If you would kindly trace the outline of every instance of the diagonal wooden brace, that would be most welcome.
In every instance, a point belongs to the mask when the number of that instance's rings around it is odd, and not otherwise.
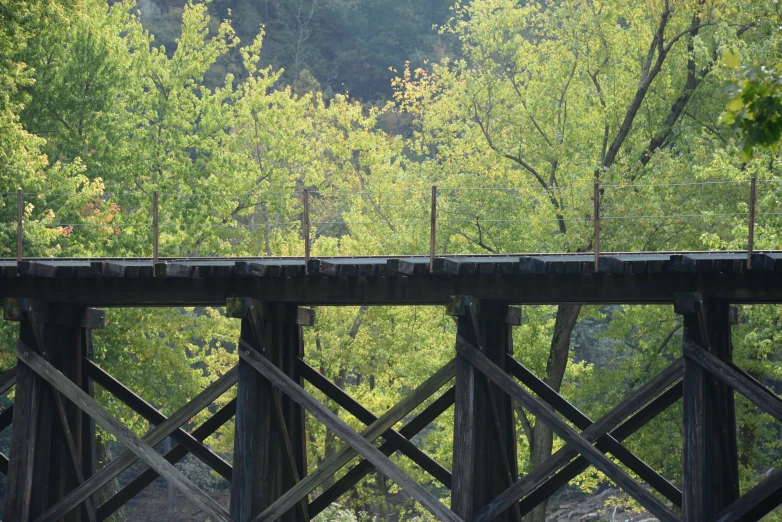
[[[14,367],[0,375],[0,395],[5,394],[11,387],[15,385],[16,381],[16,368]]]
[[[506,367],[514,377],[518,379],[579,429],[584,430],[590,427],[593,423],[589,418],[510,355],[506,355]],[[603,448],[664,496],[676,506],[681,508],[682,500],[682,492],[643,461],[623,446],[612,435],[608,434],[603,437]]]
[[[632,495],[638,502],[663,522],[680,521],[679,517],[669,508],[663,504],[648,491],[635,481],[594,446],[592,442],[574,430],[524,389],[462,337],[458,336],[456,346],[457,352],[464,356],[479,370],[487,376],[498,386],[534,414],[568,444],[578,451],[595,467]]]
[[[679,359],[637,390],[631,394],[600,419],[582,433],[583,437],[590,441],[596,440],[615,428],[630,415],[645,404],[649,403],[650,399],[681,379],[683,372],[684,360]],[[487,522],[542,484],[555,472],[569,463],[573,458],[578,456],[578,452],[568,446],[564,446],[488,504],[474,517],[473,522]]]
[[[137,413],[153,424],[160,424],[168,418],[150,404],[137,395],[92,361],[85,357],[83,363],[89,377]],[[232,480],[232,466],[180,427],[170,435],[174,440],[185,447],[192,454],[228,481]]]
[[[692,343],[687,343],[684,352],[686,357],[696,362],[714,376],[743,395],[764,411],[782,422],[782,399],[769,393],[768,389],[747,379],[739,372],[702,348]]]
[[[375,468],[368,460],[363,459],[354,467],[325,491],[323,492],[309,504],[310,515],[313,517],[320,513],[344,494]],[[433,402],[413,419],[399,430],[400,434],[408,439],[412,438],[425,428],[445,411],[454,404],[455,389],[452,387]],[[386,442],[378,448],[387,456],[391,456],[396,449],[390,442]]]
[[[148,468],[130,482],[98,508],[97,513],[99,522],[104,521],[131,499],[159,477],[155,470]],[[216,431],[235,415],[237,399],[234,398],[198,427],[189,434],[198,441],[202,442]],[[190,453],[183,445],[178,445],[162,456],[174,465]]]
[[[51,385],[75,404],[83,411],[102,424],[104,428],[173,485],[192,502],[215,520],[229,522],[232,518],[221,506],[147,444],[135,435],[123,424],[117,420],[91,397],[30,348],[18,341],[17,346],[17,357]]]
[[[141,439],[143,443],[152,447],[160,442],[210,404],[237,382],[238,366],[234,367],[207,387],[187,404],[174,413],[164,422],[157,426]],[[39,517],[35,522],[54,522],[59,520],[77,506],[138,460],[137,456],[132,451],[125,451],[65,497]]]
[[[377,420],[376,416],[343,390],[334,384],[299,357],[296,362],[298,370],[302,376],[325,395],[366,425],[369,425]],[[452,480],[451,473],[436,461],[418,448],[408,439],[396,430],[390,429],[382,434],[383,438],[391,444],[394,449],[399,451],[438,480],[446,487],[450,489]]]
[[[759,520],[778,505],[782,504],[782,469],[778,469],[763,481],[748,491],[742,496],[716,515],[714,522],[737,522],[741,520]]]
[[[352,450],[338,452],[348,457],[337,469],[341,467],[357,454],[361,454],[380,471],[393,480],[412,497],[443,521],[459,522],[462,520],[442,504],[424,488],[412,479],[370,443],[398,420],[394,421],[388,426],[378,426],[384,429],[373,428],[375,424],[381,425],[380,419],[361,435],[348,426],[345,422],[323,405],[248,344],[240,340],[240,356],[267,379],[327,426],[350,446]],[[298,488],[294,487],[276,501],[266,510],[252,521],[257,522],[275,520],[299,501],[302,489],[307,494],[306,488],[300,488],[295,496],[290,493]],[[425,383],[428,388],[419,397],[415,392],[409,396],[415,396],[421,400],[407,400],[408,405],[425,400],[453,377],[454,362],[447,365]],[[302,484],[314,474],[310,474],[297,485]],[[402,411],[398,404],[391,410]],[[332,475],[334,471],[330,471],[327,476]]]
[[[518,503],[522,516],[528,513],[550,496],[586,470],[590,464],[584,457],[579,456],[568,464],[554,475],[544,480],[537,482],[528,489],[533,490]],[[621,425],[610,432],[611,436],[620,442],[629,437],[655,417],[682,398],[682,382],[679,381],[628,418]],[[595,446],[602,451],[609,450],[605,444],[606,435],[597,439]]]

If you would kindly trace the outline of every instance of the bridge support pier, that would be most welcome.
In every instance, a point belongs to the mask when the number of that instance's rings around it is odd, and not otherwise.
[[[303,409],[286,395],[281,393],[245,361],[240,360],[239,368],[230,513],[236,522],[247,522],[260,513],[307,473],[305,417]],[[304,384],[297,368],[297,359],[303,357],[303,337],[302,326],[314,325],[314,311],[286,304],[264,303],[250,299],[230,300],[227,307],[230,316],[241,318],[241,340],[253,347],[298,384]],[[304,506],[300,505],[279,518],[284,522],[296,522],[309,519]]]
[[[19,362],[16,367],[16,385],[8,475],[8,487],[3,519],[25,521],[34,519],[77,487],[80,482],[79,473],[84,478],[91,476],[96,470],[95,437],[95,423],[72,403],[64,399],[26,364]],[[24,299],[4,301],[4,314],[6,319],[20,322],[20,343],[41,356],[91,396],[92,384],[83,369],[83,357],[92,358],[91,329],[103,327],[104,311],[70,305],[43,303]],[[95,510],[91,502],[63,517],[66,522],[88,521],[87,510]]]
[[[473,515],[495,498],[518,479],[515,420],[511,398],[488,379],[461,355],[457,355],[455,388],[456,392],[454,416],[453,479],[451,509],[467,522],[472,520]],[[468,296],[456,296],[448,306],[448,313],[456,319],[457,334],[481,350],[483,354],[501,369],[505,369],[506,354],[513,352],[511,325],[521,324],[519,309],[510,307],[504,303],[492,301],[480,301]],[[495,520],[521,522],[517,505],[498,516]]]
[[[733,389],[712,375],[693,359],[685,357],[683,397],[684,414],[683,467],[683,521],[692,522],[712,519],[725,508],[739,498],[739,484],[735,412]],[[704,299],[698,294],[680,294],[675,301],[675,311],[683,316],[683,347],[686,355],[693,345],[702,348],[721,361],[732,363],[731,325],[736,323],[736,310],[725,301],[714,299]]]

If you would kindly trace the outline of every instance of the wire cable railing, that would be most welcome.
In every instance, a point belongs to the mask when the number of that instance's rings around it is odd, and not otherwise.
[[[501,253],[505,250],[544,252],[593,251],[596,265],[601,252],[693,250],[698,245],[716,249],[746,250],[749,264],[756,245],[764,250],[777,249],[782,238],[782,212],[777,211],[782,179],[675,181],[668,183],[579,183],[546,187],[458,186],[432,187],[395,185],[381,189],[303,189],[224,192],[122,191],[98,193],[17,191],[0,192],[0,258],[61,257],[221,257],[323,256],[349,250],[351,255],[422,255],[428,249],[430,258],[447,253]]]

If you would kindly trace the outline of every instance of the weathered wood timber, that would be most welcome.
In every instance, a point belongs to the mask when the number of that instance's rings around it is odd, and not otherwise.
[[[134,479],[98,508],[97,513],[98,520],[102,522],[160,476],[155,470],[149,468]],[[190,434],[197,441],[202,442],[215,432],[234,416],[236,411],[236,401],[235,397]],[[168,462],[175,464],[189,453],[183,445],[177,445],[163,456]]]
[[[368,460],[364,459],[347,473],[333,485],[311,502],[309,506],[310,516],[314,517],[338,499],[375,468]],[[454,404],[455,389],[452,387],[426,408],[418,415],[398,431],[401,435],[409,439],[415,436],[450,407]],[[391,442],[386,442],[378,449],[387,456],[392,455],[395,449]]]
[[[90,360],[85,359],[84,363],[89,377],[137,413],[153,424],[159,424],[166,421],[166,417],[156,409]],[[212,469],[230,482],[232,474],[232,468],[229,464],[180,427],[172,433],[171,437]]]
[[[430,274],[428,256],[389,257],[321,258],[310,260],[313,270],[306,274],[303,258],[273,258],[161,260],[155,268],[159,277],[152,277],[152,260],[132,259],[77,260],[35,259],[22,261],[0,260],[0,296],[36,298],[42,300],[93,306],[186,305],[223,305],[229,297],[250,297],[259,300],[314,305],[445,304],[452,295],[464,295],[513,303],[593,302],[598,303],[672,303],[677,293],[698,292],[706,298],[720,298],[735,303],[782,302],[782,252],[754,253],[754,269],[746,269],[746,254],[713,252],[678,254],[600,254],[600,271],[594,272],[594,257],[586,254],[554,254],[436,257]]]
[[[21,322],[17,369],[0,376],[0,394],[16,385],[15,405],[0,413],[0,428],[13,427],[9,459],[0,454],[0,472],[8,472],[9,492],[5,520],[66,522],[103,521],[161,474],[215,520],[308,522],[374,469],[387,476],[442,521],[515,522],[593,464],[661,520],[679,520],[673,510],[606,457],[609,453],[681,511],[685,522],[758,520],[782,501],[782,476],[778,471],[739,498],[733,389],[743,394],[764,411],[782,421],[782,399],[731,362],[730,326],[737,320],[733,303],[782,303],[782,252],[727,252],[558,254],[200,259],[0,259],[0,295],[5,319]],[[512,357],[511,327],[521,325],[521,312],[510,304],[594,303],[671,304],[684,316],[683,357],[634,392],[595,423]],[[313,306],[445,305],[456,320],[456,358],[378,418],[305,361],[302,327],[315,325]],[[242,319],[238,365],[168,418],[93,363],[90,330],[104,326],[105,314],[93,306],[199,306],[226,306],[226,315]],[[620,443],[682,397],[684,406],[683,481],[682,492]],[[511,400],[516,400],[564,439],[567,444],[529,473],[518,478],[515,421]],[[171,466],[191,453],[231,481],[231,516]],[[454,404],[453,474],[414,445],[411,439]],[[308,475],[305,408],[348,444]],[[141,439],[134,436],[90,397],[95,382],[157,426]],[[452,512],[387,458],[399,450],[452,492]],[[95,417],[132,449],[96,471],[95,422],[61,394]],[[141,457],[151,466],[95,511],[96,491]],[[202,442],[236,414],[233,468]],[[304,390],[304,378],[367,426],[359,435]],[[238,381],[238,395],[190,434],[182,426]],[[357,455],[365,458],[308,504],[308,495]],[[454,378],[455,384],[398,431],[392,428]],[[151,447],[170,435],[179,443],[163,457]],[[540,398],[532,397],[513,376]]]
[[[50,384],[98,422],[129,449],[178,489],[190,501],[216,520],[229,522],[232,518],[224,509],[207,495],[194,483],[163,458],[149,445],[137,437],[124,425],[118,421],[99,404],[32,350],[20,341],[17,346],[17,357]]]
[[[348,394],[302,360],[298,358],[297,363],[301,376],[309,382],[330,399],[366,425],[370,425],[377,420],[377,416],[365,408]],[[380,435],[395,449],[399,451],[437,479],[446,487],[450,489],[452,482],[452,476],[450,472],[436,461],[418,448],[409,440],[396,430],[390,429]]]
[[[240,356],[274,384],[304,407],[345,441],[350,446],[340,451],[322,463],[315,472],[311,473],[252,521],[259,522],[276,520],[280,515],[286,512],[322,482],[350,461],[356,454],[360,454],[399,485],[404,490],[442,520],[455,522],[462,520],[445,507],[427,491],[406,475],[371,443],[377,437],[397,422],[424,400],[433,394],[453,377],[454,361],[448,364],[407,397],[398,403],[360,434],[356,432],[337,416],[285,376],[281,371],[270,363],[248,344],[241,341]]]
[[[588,441],[592,442],[603,436],[621,423],[631,414],[648,403],[657,395],[661,393],[681,378],[683,372],[684,360],[679,359],[637,390],[616,406],[612,410],[581,433],[582,437]],[[487,522],[491,520],[498,514],[509,508],[512,504],[535,489],[556,471],[569,463],[573,458],[578,456],[578,451],[569,446],[565,446],[553,454],[545,461],[506,490],[474,516],[473,522]]]
[[[230,388],[237,382],[238,367],[234,367],[207,387],[187,404],[178,410],[165,421],[154,428],[140,440],[149,446],[153,446],[159,443]],[[128,467],[139,459],[133,452],[128,450],[118,456],[78,487],[39,517],[35,522],[55,522],[96,492]]]
[[[613,429],[609,434],[619,442],[629,437],[655,417],[682,398],[682,385],[680,381],[643,407],[631,416],[617,428]],[[541,484],[519,502],[519,508],[521,515],[525,515],[550,496],[560,488],[566,485],[589,467],[589,463],[583,456],[579,456]],[[606,451],[605,443],[606,437],[605,435],[597,439],[595,446],[602,451]]]
[[[508,355],[506,359],[506,365],[510,373],[572,423],[581,430],[589,428],[593,423],[590,419],[517,361]],[[599,448],[609,452],[632,471],[662,494],[676,506],[681,508],[682,496],[681,491],[628,450],[609,434],[601,438]]]

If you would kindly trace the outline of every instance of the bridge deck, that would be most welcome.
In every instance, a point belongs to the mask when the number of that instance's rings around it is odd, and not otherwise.
[[[345,305],[442,304],[452,295],[466,295],[515,303],[593,302],[598,303],[672,303],[675,293],[692,292],[742,303],[782,302],[782,252],[753,253],[752,269],[747,268],[746,252],[692,252],[688,253],[622,253],[600,256],[598,272],[594,270],[593,254],[551,254],[472,256],[444,256],[435,258],[432,272],[426,256],[328,257],[306,260],[302,258],[169,259],[153,264],[151,259],[60,259],[0,260],[0,297],[23,297],[96,306],[144,306],[221,305],[232,296],[310,305]]]

